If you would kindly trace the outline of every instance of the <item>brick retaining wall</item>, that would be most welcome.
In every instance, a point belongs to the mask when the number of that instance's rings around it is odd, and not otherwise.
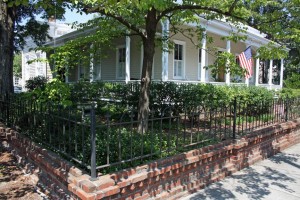
[[[288,147],[300,142],[300,119],[272,126],[258,130],[237,140],[231,140],[190,151],[169,158],[163,159],[140,166],[115,173],[102,176],[96,181],[89,181],[90,176],[48,151],[42,148],[25,138],[20,137],[18,133],[10,129],[0,128],[0,133],[6,133],[9,142],[16,151],[18,155],[25,157],[35,164],[33,169],[38,169],[41,182],[47,185],[53,193],[53,197],[60,199],[149,199],[177,199],[191,193],[223,178],[258,161],[273,155]]]

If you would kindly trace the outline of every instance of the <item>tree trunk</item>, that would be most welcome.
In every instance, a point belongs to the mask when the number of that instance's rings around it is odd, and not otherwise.
[[[14,45],[13,40],[14,42],[14,32],[15,12],[15,8],[13,7],[8,7],[6,3],[2,0],[0,0],[0,95],[7,95],[13,92],[13,59]]]
[[[155,51],[155,38],[157,21],[156,20],[156,13],[155,9],[151,9],[148,13],[146,20],[146,36],[143,40],[144,56],[143,61],[143,65],[141,79],[141,86],[139,99],[138,112],[138,120],[140,124],[139,125],[138,130],[140,133],[148,130],[149,106],[150,87],[151,81],[152,71],[153,59]]]
[[[148,40],[143,43],[144,45],[144,55],[142,72],[141,81],[141,87],[139,99],[138,114],[138,120],[140,123],[139,128],[139,132],[146,131],[147,131],[148,127],[149,109],[149,103],[150,89],[152,70],[154,52],[155,44],[154,40],[152,41],[148,41]]]

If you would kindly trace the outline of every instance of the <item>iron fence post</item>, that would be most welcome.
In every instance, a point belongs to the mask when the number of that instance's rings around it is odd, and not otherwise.
[[[289,99],[286,99],[285,104],[284,113],[285,111],[285,120],[287,123],[288,119],[288,107]]]
[[[233,139],[236,139],[236,119],[237,105],[237,100],[238,99],[234,98],[234,103],[233,101],[234,105],[233,103],[234,108],[233,113],[233,137],[232,135]]]
[[[90,180],[93,181],[97,180],[96,167],[96,138],[95,125],[96,121],[95,116],[95,104],[93,101],[91,104],[90,117],[91,135],[91,176]]]

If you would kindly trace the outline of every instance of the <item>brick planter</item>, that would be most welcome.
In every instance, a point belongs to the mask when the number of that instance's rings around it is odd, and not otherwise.
[[[288,147],[300,142],[300,119],[272,126],[258,130],[237,140],[231,140],[186,152],[175,156],[149,163],[148,164],[124,170],[115,173],[102,176],[96,181],[89,181],[90,176],[46,150],[31,142],[28,139],[20,137],[18,133],[9,129],[0,128],[0,133],[5,133],[11,145],[16,151],[18,155],[24,156],[33,163],[38,172],[41,176],[41,182],[50,182],[48,186],[56,198],[65,199],[146,199],[177,199],[191,193],[223,178],[256,162],[273,155]]]

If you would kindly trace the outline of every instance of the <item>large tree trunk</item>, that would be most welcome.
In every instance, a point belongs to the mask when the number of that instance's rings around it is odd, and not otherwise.
[[[146,131],[147,131],[148,127],[149,109],[149,104],[150,88],[152,71],[153,59],[155,51],[155,38],[157,21],[156,20],[156,13],[155,9],[151,9],[153,10],[149,11],[147,16],[146,23],[146,32],[147,34],[145,38],[143,38],[143,44],[144,52],[143,65],[141,79],[141,87],[139,99],[138,112],[138,120],[140,123],[138,128],[139,132]]]
[[[146,40],[144,43],[144,53],[143,66],[141,80],[141,87],[139,99],[139,103],[138,110],[139,108],[138,115],[138,119],[140,123],[139,128],[139,132],[143,131],[147,131],[148,127],[149,107],[150,86],[151,82],[152,69],[155,44],[154,40],[150,41]]]
[[[13,92],[13,61],[14,43],[13,45],[14,37],[14,31],[15,13],[15,9],[12,7],[8,7],[6,3],[2,0],[0,0],[0,95],[5,95],[9,94]]]

